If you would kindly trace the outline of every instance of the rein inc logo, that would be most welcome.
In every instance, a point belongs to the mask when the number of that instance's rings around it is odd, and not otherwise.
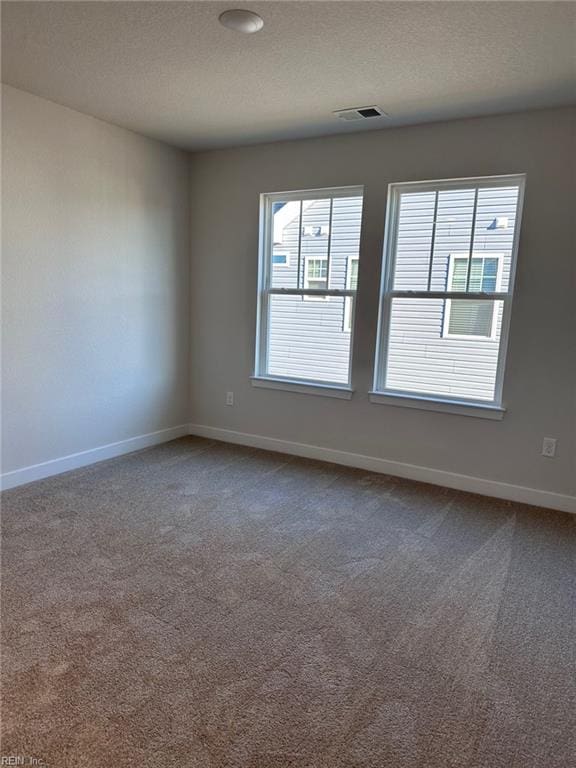
[[[0,766],[42,766],[47,767],[48,765],[43,759],[31,756],[19,755],[4,755],[0,757]]]

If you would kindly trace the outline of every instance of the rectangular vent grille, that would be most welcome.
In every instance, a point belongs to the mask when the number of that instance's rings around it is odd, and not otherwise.
[[[347,121],[355,121],[376,118],[389,117],[380,107],[373,105],[354,108],[348,108],[334,111],[333,114],[338,118]]]

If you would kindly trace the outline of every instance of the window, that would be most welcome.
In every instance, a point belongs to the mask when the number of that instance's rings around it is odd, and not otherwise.
[[[287,193],[265,194],[261,196],[261,232],[257,345],[254,383],[258,386],[268,380],[349,391],[350,380],[351,332],[342,319],[348,310],[350,328],[357,282],[348,275],[351,261],[358,262],[363,197],[362,188],[350,187]],[[278,253],[286,254],[286,260],[279,264],[275,258]]]
[[[273,252],[272,259],[272,264],[278,266],[289,266],[289,254],[285,252],[284,253],[278,252]]]
[[[444,337],[459,338],[495,338],[497,327],[497,313],[493,302],[455,299],[447,299],[445,305],[443,333]],[[493,293],[500,289],[502,257],[498,255],[477,257],[473,255],[470,276],[470,290],[478,292]],[[466,287],[468,257],[459,255],[451,255],[448,277],[448,285],[450,291],[465,291]]]
[[[307,257],[306,261],[305,278],[305,287],[309,289],[315,289],[322,290],[327,287],[328,271],[328,258],[319,258]]]
[[[304,276],[304,287],[307,289],[313,289],[322,290],[328,287],[328,259],[324,258],[306,257]],[[324,301],[328,301],[330,296],[318,296],[304,295],[303,300]]]
[[[396,398],[428,400],[501,409],[502,385],[525,176],[510,176],[423,183],[392,184],[389,189],[386,239],[379,319],[379,334],[373,400],[391,402]]]

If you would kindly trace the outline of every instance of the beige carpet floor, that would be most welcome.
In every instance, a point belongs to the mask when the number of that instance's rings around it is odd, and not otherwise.
[[[186,437],[169,444],[3,493],[3,755],[36,756],[54,768],[221,768],[567,768],[576,764],[576,685],[574,677],[574,564],[576,517],[302,459]]]

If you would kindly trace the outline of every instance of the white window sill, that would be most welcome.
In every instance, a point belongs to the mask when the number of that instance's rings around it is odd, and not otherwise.
[[[257,376],[252,376],[251,381],[253,387],[279,390],[343,399],[350,400],[354,391],[351,388],[334,384],[308,383],[287,379]]]
[[[505,408],[487,403],[471,403],[455,400],[444,399],[386,392],[378,392],[372,391],[370,395],[370,402],[374,403],[454,414],[494,420],[502,420],[505,413]]]

